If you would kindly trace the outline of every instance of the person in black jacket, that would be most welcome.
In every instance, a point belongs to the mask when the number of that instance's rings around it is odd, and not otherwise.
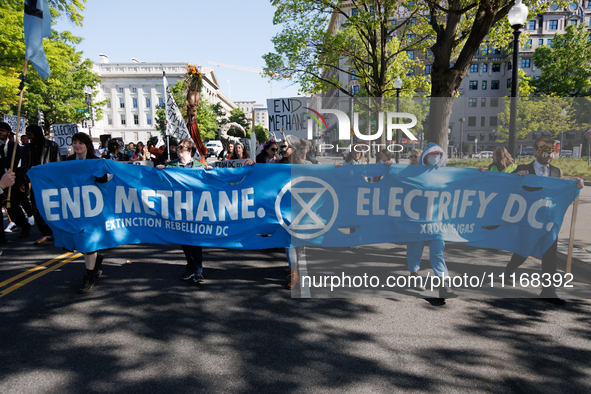
[[[22,148],[7,138],[12,131],[10,125],[4,122],[0,122],[0,168],[3,172],[10,171],[11,167],[13,151],[16,145],[16,153],[13,167],[15,174],[19,172],[17,168],[21,160]],[[10,208],[7,208],[7,212],[10,218],[17,226],[21,228],[21,232],[18,238],[27,238],[30,234],[31,225],[23,212],[21,205],[25,206],[28,202],[26,193],[21,191],[20,187],[13,187],[11,191]],[[0,229],[0,243],[7,243],[2,226]],[[5,198],[8,198],[8,188],[4,193]]]
[[[85,254],[85,264],[86,270],[81,286],[78,291],[84,293],[90,290],[94,284],[94,277],[100,277],[102,273],[102,266],[103,256],[95,251],[96,252],[89,252]],[[66,158],[66,161],[77,160],[98,159],[90,138],[87,134],[79,132],[72,136],[72,145],[74,153]]]
[[[37,125],[28,125],[25,132],[31,142],[23,147],[22,154],[21,173],[17,180],[21,183],[20,188],[24,194],[29,186],[29,181],[26,175],[29,169],[37,165],[41,165],[53,162],[61,161],[58,144],[45,138],[42,128]],[[37,208],[33,192],[31,192],[31,198],[35,220],[37,226],[41,232],[42,237],[35,242],[35,244],[43,244],[53,240],[53,233],[40,214]]]
[[[560,169],[550,164],[555,151],[556,143],[552,137],[547,136],[543,136],[534,141],[534,151],[536,160],[526,165],[520,165],[512,172],[522,176],[529,174],[541,176],[546,176],[560,178],[562,174]],[[550,275],[550,280],[557,270],[557,239],[544,254],[542,258],[542,273]],[[543,287],[539,297],[548,302],[558,305],[564,305],[566,301],[558,297],[554,286]],[[524,263],[527,258],[518,254],[514,254],[506,267],[505,272],[506,277],[514,274],[518,267]],[[577,187],[582,188],[584,185],[582,179],[578,179]]]

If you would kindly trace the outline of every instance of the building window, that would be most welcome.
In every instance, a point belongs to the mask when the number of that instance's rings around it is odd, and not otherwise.
[[[510,79],[507,79],[507,88],[511,88],[512,80],[512,78],[508,78]]]
[[[124,88],[122,87],[118,87],[117,89],[118,93],[124,93]]]
[[[522,61],[521,67],[524,68],[529,68],[531,64],[531,59],[527,58],[523,58]]]
[[[487,82],[488,81],[484,80],[482,82],[482,90],[487,90]]]
[[[475,127],[476,125],[476,116],[471,116],[469,117],[468,118],[468,126],[471,127]]]
[[[112,125],[113,123],[112,115],[108,115],[107,117],[108,125]]]
[[[512,68],[512,63],[510,60],[507,64],[507,70],[511,70]]]
[[[124,114],[121,114],[121,125],[126,125],[126,121],[125,116]]]
[[[135,114],[133,115],[134,117],[134,123],[135,125],[139,125],[139,115]]]
[[[501,50],[500,48],[496,48],[492,50],[492,53],[495,55],[499,55],[501,54]]]
[[[432,73],[432,64],[431,66],[430,64],[425,66],[425,75],[431,75]]]
[[[489,133],[489,141],[495,141],[496,139],[495,134],[493,133]]]
[[[527,41],[526,42],[524,48],[532,48],[532,41],[531,39]]]
[[[163,86],[157,86],[156,88],[157,92],[162,93],[163,93],[164,89]]]
[[[147,114],[146,117],[146,121],[147,125],[152,125],[152,119],[150,114]]]
[[[431,49],[427,49],[427,57],[429,58],[433,57],[433,53]],[[591,24],[591,18],[590,20],[590,26]]]
[[[143,87],[143,91],[145,94],[149,94],[150,92],[150,87],[145,86]]]
[[[500,82],[499,80],[495,80],[491,81],[491,90],[499,90]]]
[[[535,20],[531,20],[530,22],[529,20],[528,29],[531,30],[535,30],[536,28],[536,22]]]
[[[543,39],[539,39],[538,44],[538,46],[540,46],[544,45],[544,41]]]
[[[477,90],[478,88],[478,81],[470,81],[469,84],[469,90]]]
[[[575,20],[570,20],[569,23],[569,25],[576,25],[577,23],[577,21]]]
[[[492,66],[492,72],[500,72],[500,63],[493,63]]]
[[[486,107],[486,98],[481,98],[481,107]]]
[[[476,139],[477,134],[475,133],[468,133],[467,136],[467,141],[470,142],[474,142]]]
[[[408,34],[406,34],[407,39],[410,40],[414,39],[416,36],[416,34],[410,33]]]
[[[498,107],[498,98],[491,98],[490,105],[492,107]]]
[[[164,105],[164,101],[163,98],[159,97],[161,98],[158,98],[159,102],[159,106],[162,107]]]
[[[498,119],[497,116],[490,116],[489,125],[491,127],[496,127],[498,123]]]
[[[410,50],[412,51],[406,51],[407,55],[409,59],[414,60],[414,51]]]
[[[490,46],[487,45],[483,46],[483,47],[481,51],[482,56],[484,56],[488,55],[489,47]]]
[[[356,86],[352,86],[352,93],[353,95],[357,95],[359,92],[359,87],[358,85]]]
[[[135,98],[132,98],[132,104],[133,108],[138,108],[138,102],[137,98],[133,97]]]
[[[548,46],[552,46],[552,39],[547,39],[547,44]]]
[[[479,65],[477,64],[472,64],[470,68],[470,72],[473,73],[477,73],[478,71]]]
[[[151,100],[150,98],[146,98],[146,108],[151,108]]]
[[[111,100],[107,100],[107,104],[106,105],[107,109],[111,109]]]
[[[550,20],[549,23],[549,30],[557,30],[558,28],[558,20]]]
[[[415,75],[415,71],[414,68],[411,67],[406,75],[409,76],[413,76]]]
[[[111,92],[111,88],[106,86],[103,86],[103,89],[104,93],[109,93]]]
[[[475,98],[469,98],[469,102],[468,103],[469,107],[477,107],[477,99]]]
[[[486,118],[485,116],[481,116],[481,127],[485,127],[486,125]]]
[[[131,92],[132,93],[137,93],[137,87],[132,87],[130,88]]]
[[[352,9],[351,14],[351,16],[357,15],[359,12],[357,8],[353,8],[355,9]]]
[[[125,105],[124,98],[121,98],[119,99],[120,103],[120,108],[125,108]]]
[[[484,63],[482,65],[482,71],[483,73],[488,72],[488,64]]]

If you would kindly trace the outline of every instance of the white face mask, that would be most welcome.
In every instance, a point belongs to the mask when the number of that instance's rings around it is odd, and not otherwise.
[[[439,154],[431,154],[427,156],[427,163],[431,166],[435,166],[439,163],[441,159],[441,155]]]

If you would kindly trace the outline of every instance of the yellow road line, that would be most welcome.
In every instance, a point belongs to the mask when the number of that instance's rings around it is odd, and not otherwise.
[[[77,253],[61,262],[38,273],[22,281],[17,283],[6,289],[0,292],[0,297],[2,297],[17,289],[34,280],[62,266],[77,258],[81,257],[83,253]],[[57,258],[53,259],[49,262],[44,264],[44,265],[57,260],[64,255]]]
[[[42,269],[48,265],[52,263],[67,257],[73,252],[69,252],[56,257],[55,258],[35,267],[28,270],[24,272],[6,280],[2,282],[0,282],[0,288],[5,286],[10,283],[21,278],[22,277],[27,275],[38,270]]]

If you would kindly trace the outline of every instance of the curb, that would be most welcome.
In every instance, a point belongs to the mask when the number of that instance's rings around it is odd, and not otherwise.
[[[572,255],[573,259],[576,259],[590,266],[591,266],[591,253],[580,249],[576,247],[573,247],[573,251]],[[563,255],[568,256],[568,247],[569,247],[568,243],[561,242],[559,241],[557,245],[557,251]]]

